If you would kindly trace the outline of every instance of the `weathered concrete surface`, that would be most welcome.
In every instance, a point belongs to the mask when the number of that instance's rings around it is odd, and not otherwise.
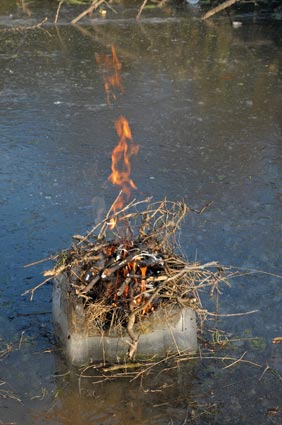
[[[63,346],[67,359],[76,366],[81,366],[97,361],[105,361],[115,363],[126,361],[131,340],[127,334],[111,331],[111,334],[102,332],[99,328],[88,323],[83,305],[77,300],[73,300],[70,289],[70,284],[66,275],[62,274],[55,279],[53,290],[53,324],[56,337]],[[189,308],[180,308],[175,306],[154,312],[140,324],[135,326],[135,332],[140,335],[134,360],[145,360],[163,357],[168,354],[180,351],[193,352],[197,350],[196,318],[194,311]]]

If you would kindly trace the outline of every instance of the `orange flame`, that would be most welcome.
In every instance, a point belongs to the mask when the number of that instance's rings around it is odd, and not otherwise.
[[[114,149],[112,153],[112,172],[108,179],[114,184],[121,187],[121,192],[111,208],[113,212],[120,210],[129,199],[132,189],[136,189],[134,181],[130,178],[131,170],[130,157],[139,151],[139,146],[134,144],[128,122],[125,117],[121,116],[115,123],[117,133],[120,139],[117,146]],[[117,101],[117,92],[123,93],[123,88],[120,73],[122,66],[119,60],[113,45],[111,48],[112,56],[102,54],[96,55],[96,61],[103,76],[104,85],[106,93],[107,101],[108,105],[111,105],[111,101]],[[110,228],[113,229],[116,223],[114,218],[111,218],[110,223]]]
[[[111,100],[115,101],[117,100],[117,96],[114,90],[117,89],[123,94],[123,88],[120,73],[122,66],[119,60],[116,52],[114,46],[111,47],[112,53],[112,57],[102,54],[96,54],[96,61],[100,69],[103,73],[103,78],[105,90],[106,92],[107,104],[111,106]]]
[[[108,179],[110,181],[115,185],[120,186],[122,191],[120,195],[115,202],[112,208],[114,212],[120,210],[129,199],[132,189],[137,189],[136,185],[130,177],[131,171],[131,167],[130,158],[138,153],[139,149],[139,146],[133,142],[131,131],[128,122],[124,116],[121,116],[115,123],[116,130],[119,137],[119,141],[112,153],[112,167],[111,165],[112,172]],[[114,220],[111,220],[111,229],[115,226]]]

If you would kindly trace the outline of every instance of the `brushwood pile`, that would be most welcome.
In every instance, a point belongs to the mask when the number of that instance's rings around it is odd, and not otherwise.
[[[152,203],[148,199],[140,202],[133,201],[121,210],[112,215],[111,208],[105,218],[85,235],[73,235],[74,242],[70,249],[64,250],[55,256],[55,267],[45,272],[45,276],[53,278],[63,273],[66,274],[71,285],[72,297],[83,303],[87,316],[103,334],[116,327],[129,335],[133,343],[137,343],[138,337],[134,331],[134,324],[140,322],[162,307],[170,305],[187,306],[195,310],[199,318],[203,320],[207,313],[201,302],[199,291],[208,287],[213,291],[220,281],[225,279],[225,274],[222,268],[215,262],[203,264],[188,261],[181,252],[181,248],[177,237],[181,222],[191,210],[185,202],[170,202],[166,200]]]

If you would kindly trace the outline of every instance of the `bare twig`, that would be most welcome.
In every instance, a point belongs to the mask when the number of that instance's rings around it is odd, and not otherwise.
[[[249,274],[257,274],[255,273],[263,274],[277,278],[282,279],[282,275],[280,275],[266,271],[258,269],[248,268],[236,266],[228,266],[231,268],[238,270],[246,271]]]
[[[145,8],[146,4],[147,4],[148,0],[144,0],[140,8],[139,9],[138,13],[136,17],[137,22],[140,18],[144,8]]]
[[[105,218],[99,223],[94,226],[86,235],[84,239],[79,242],[79,245],[86,241],[90,236],[94,234],[95,231],[101,227],[101,229],[97,237],[97,241],[103,238],[108,227],[109,227],[108,223],[109,219],[109,217],[114,218],[118,217],[123,216],[123,213],[131,208],[135,208],[139,205],[144,203],[148,203],[151,199],[151,197],[147,197],[149,198],[137,202],[134,198],[130,203],[120,210],[111,215],[110,215],[116,200],[114,201],[109,210]],[[120,196],[120,192],[116,199]]]
[[[22,296],[24,296],[28,294],[30,294],[30,299],[32,302],[35,291],[44,285],[52,279],[53,279],[53,276],[50,277],[46,279],[36,286],[30,289],[29,289],[22,294]]]
[[[230,367],[236,363],[240,362],[241,363],[248,364],[255,367],[260,368],[263,366],[259,364],[248,360],[244,360],[242,357],[247,353],[244,353],[239,359],[233,358],[235,357],[225,356],[215,356],[211,355],[209,356],[184,356],[177,359],[178,363],[187,361],[188,360],[198,359],[205,360],[219,360],[224,362],[227,361],[232,361],[231,365],[227,365],[227,367]],[[226,366],[225,365],[224,370],[226,367]]]
[[[7,343],[5,349],[0,350],[0,358],[2,358],[6,356],[6,355],[12,351],[13,351],[13,346],[9,343],[8,345]]]
[[[80,14],[75,18],[71,21],[71,24],[75,24],[79,21],[85,16],[88,14],[90,14],[100,6],[105,0],[93,0],[91,6],[89,7]]]
[[[268,373],[269,369],[270,371],[271,369],[267,362],[266,361],[266,366],[261,375],[259,379],[260,382],[267,371]]]
[[[200,215],[204,213],[204,211],[208,208],[215,202],[212,201],[210,201],[204,205],[199,209],[201,210],[195,210],[197,209],[190,208],[191,211],[195,212],[195,213]]]
[[[56,24],[57,24],[60,12],[61,7],[64,1],[65,0],[60,0],[58,6],[55,17],[54,22]]]
[[[82,291],[82,293],[87,294],[100,279],[100,275],[98,275],[100,274],[96,275]]]
[[[128,358],[131,359],[132,359],[136,351],[140,335],[137,335],[134,330],[134,325],[136,318],[136,314],[133,312],[131,312],[128,318],[127,331],[128,335],[130,336],[131,340],[130,346],[128,352]]]
[[[116,10],[110,5],[108,1],[105,0],[105,3],[106,5],[113,13],[118,14],[117,10]]]
[[[41,28],[42,25],[47,22],[48,18],[46,16],[43,20],[38,23],[35,24],[30,26],[20,26],[9,28],[5,28],[0,30],[2,32],[3,32],[22,31],[38,29]]]
[[[229,7],[238,1],[240,0],[228,0],[223,3],[213,8],[206,13],[206,14],[200,19],[205,20],[209,18],[219,12]]]
[[[110,276],[118,270],[122,268],[132,261],[133,257],[134,258],[136,254],[134,251],[134,253],[128,256],[123,260],[118,262],[114,265],[112,267],[108,268],[105,269],[102,274],[102,278],[105,278]]]
[[[124,363],[126,364],[121,364],[113,365],[108,367],[102,368],[103,372],[110,372],[118,370],[124,370],[131,369],[143,368],[149,365],[151,365],[154,363]]]
[[[52,260],[53,261],[55,261],[58,257],[58,255],[54,255],[49,257],[33,262],[28,264],[24,266],[24,268],[33,267],[31,266],[37,265],[44,262]]]
[[[237,364],[243,360],[243,358],[247,353],[248,352],[244,352],[240,357],[240,358],[235,360],[235,361],[224,367],[224,369],[226,369],[231,367],[235,365],[236,364]]]
[[[251,311],[238,313],[228,314],[223,314],[217,313],[207,312],[207,315],[211,316],[224,317],[231,317],[242,316],[252,314],[259,312],[259,310],[253,310]]]
[[[96,239],[100,239],[103,238],[104,234],[105,231],[108,224],[107,223],[115,205],[122,194],[122,190],[120,190],[120,191],[116,198],[112,204],[105,217],[104,222],[98,235],[98,238]]]
[[[18,401],[20,403],[22,402],[20,398],[15,395],[14,393],[9,390],[8,390],[1,388],[0,389],[0,398],[5,399],[12,399]],[[3,381],[0,381],[0,387],[7,385],[7,382]]]

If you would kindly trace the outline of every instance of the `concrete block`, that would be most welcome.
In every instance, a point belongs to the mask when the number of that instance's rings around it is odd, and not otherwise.
[[[131,340],[124,329],[111,329],[111,331],[102,331],[94,324],[88,321],[83,301],[74,295],[66,274],[62,274],[54,279],[53,294],[53,322],[55,335],[58,341],[62,344],[67,358],[70,363],[77,366],[87,365],[94,362],[124,363],[127,359],[127,355]],[[134,325],[134,332],[140,335],[134,358],[137,361],[147,361],[151,359],[163,358],[168,354],[184,351],[190,353],[197,352],[197,333],[195,312],[187,307],[183,308],[173,305],[168,307],[158,309]]]

